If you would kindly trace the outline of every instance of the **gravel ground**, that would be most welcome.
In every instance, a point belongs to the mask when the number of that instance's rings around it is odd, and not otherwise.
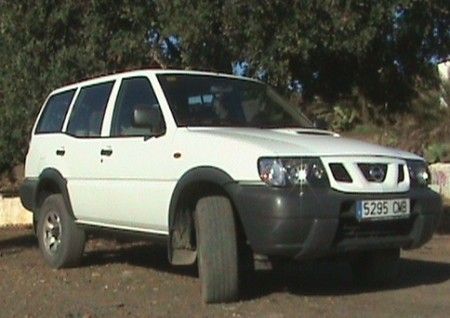
[[[349,268],[346,263],[334,262],[306,263],[284,273],[260,270],[250,284],[245,287],[242,301],[230,304],[214,305],[203,305],[200,300],[200,290],[196,270],[191,267],[172,267],[167,263],[166,251],[164,247],[144,242],[127,243],[96,238],[88,242],[82,265],[78,268],[63,270],[52,270],[46,266],[39,252],[36,241],[30,229],[0,229],[0,317],[121,317],[125,316],[154,317],[242,317],[357,316],[390,316],[395,317],[450,316],[450,235],[437,235],[425,246],[418,250],[402,252],[402,270],[399,281],[384,289],[363,289],[353,284]]]

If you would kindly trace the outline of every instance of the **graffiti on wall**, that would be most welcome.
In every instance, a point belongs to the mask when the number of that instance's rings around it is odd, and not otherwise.
[[[431,172],[432,184],[436,184],[439,188],[439,192],[443,193],[444,192],[449,192],[450,188],[450,169],[432,169]]]

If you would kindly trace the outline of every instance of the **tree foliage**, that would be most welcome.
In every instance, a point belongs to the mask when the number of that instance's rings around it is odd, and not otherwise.
[[[153,27],[155,11],[154,3],[143,0],[138,1],[124,0],[111,2],[105,0],[91,1],[59,1],[37,0],[36,1],[0,2],[0,171],[23,160],[27,145],[30,129],[38,111],[48,93],[54,88],[89,77],[131,68],[147,66],[150,60],[146,39],[149,28]]]
[[[59,86],[97,75],[158,64],[163,67],[173,67],[231,72],[237,65],[251,76],[265,78],[272,84],[283,90],[292,89],[302,91],[303,99],[310,102],[318,99],[331,106],[342,100],[354,100],[349,107],[357,108],[362,106],[385,111],[408,110],[419,88],[437,87],[437,76],[433,62],[450,57],[450,2],[446,0],[365,0],[287,0],[218,0],[170,1],[126,0],[110,1],[102,0],[82,1],[68,0],[0,1],[0,171],[23,160],[31,127],[37,112],[49,91]]]
[[[350,1],[328,0],[324,1],[284,0],[261,1],[257,0],[235,1],[198,0],[186,5],[185,1],[177,0],[158,6],[163,35],[175,34],[184,40],[180,66],[224,70],[228,70],[234,61],[249,61],[253,75],[262,69],[270,73],[270,83],[280,87],[287,87],[289,81],[300,80],[306,98],[317,96],[333,101],[345,94],[350,94],[355,88],[376,104],[388,103],[393,107],[403,104],[411,98],[417,78],[424,78],[435,84],[434,67],[430,61],[447,57],[450,52],[450,1]]]

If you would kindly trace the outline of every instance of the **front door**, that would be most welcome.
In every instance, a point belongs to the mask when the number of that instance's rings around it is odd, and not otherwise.
[[[168,233],[168,213],[171,194],[175,186],[176,180],[171,175],[170,163],[173,159],[170,154],[171,138],[166,134],[164,121],[161,115],[152,119],[151,127],[139,127],[134,120],[134,115],[137,109],[146,109],[151,110],[150,114],[161,114],[158,102],[151,85],[147,77],[123,78],[116,99],[111,122],[110,136],[102,140],[101,149],[95,148],[100,162],[100,179],[91,195],[96,197],[101,203],[94,206],[96,210],[89,215],[85,215],[85,220],[102,225],[125,229],[146,231],[163,234]]]

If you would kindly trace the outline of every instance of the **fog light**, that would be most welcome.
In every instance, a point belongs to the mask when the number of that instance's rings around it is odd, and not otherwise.
[[[408,160],[407,163],[412,186],[427,186],[431,181],[430,175],[428,171],[428,167],[424,161],[416,160]]]
[[[428,184],[429,176],[428,171],[427,173],[426,169],[421,169],[421,170],[417,172],[416,176],[419,183],[424,185]]]

